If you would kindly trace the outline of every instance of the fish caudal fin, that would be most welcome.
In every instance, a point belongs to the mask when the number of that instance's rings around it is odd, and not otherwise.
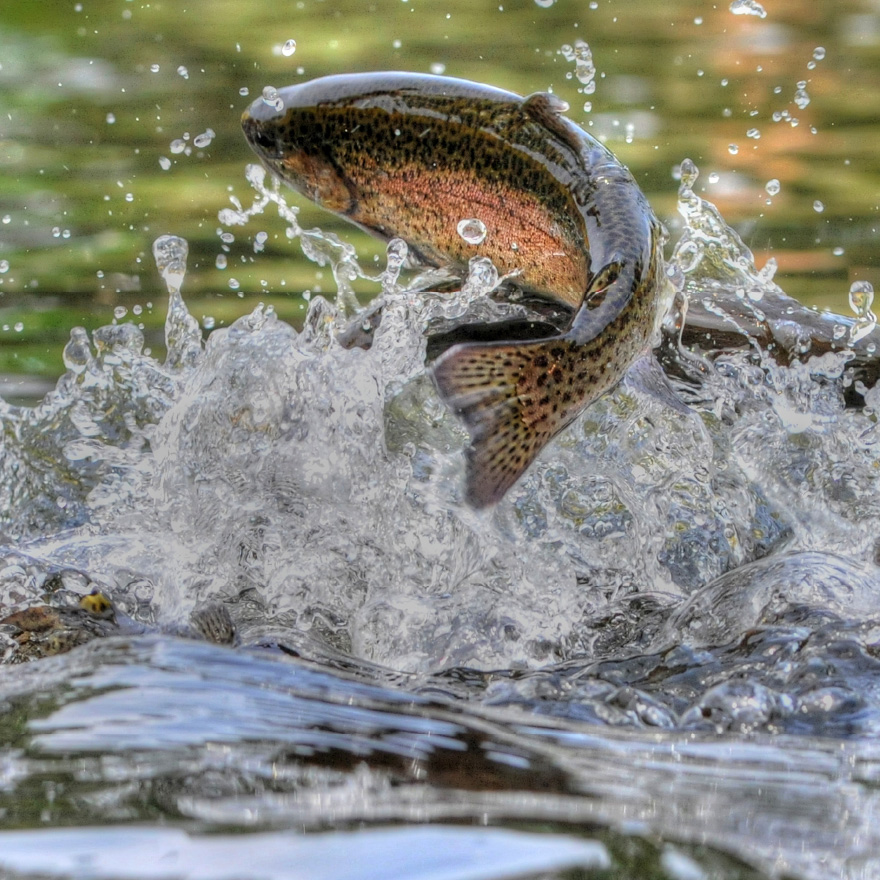
[[[467,500],[472,506],[481,508],[498,502],[527,469],[550,439],[570,421],[586,404],[584,375],[577,347],[562,337],[524,343],[457,344],[441,356],[433,367],[433,377],[443,399],[463,420],[471,435],[471,443],[467,451]]]

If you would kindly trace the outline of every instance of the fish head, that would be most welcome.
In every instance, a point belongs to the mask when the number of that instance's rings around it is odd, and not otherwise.
[[[340,214],[348,214],[354,202],[350,184],[334,162],[331,143],[327,141],[326,134],[316,107],[302,102],[297,93],[302,87],[294,86],[279,90],[277,100],[268,102],[262,98],[255,101],[242,115],[242,128],[249,144],[265,167],[276,177],[293,189],[327,210]]]

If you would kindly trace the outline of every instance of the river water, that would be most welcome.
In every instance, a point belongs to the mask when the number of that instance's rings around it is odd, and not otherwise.
[[[518,314],[524,307],[497,293],[492,269],[476,263],[456,293],[432,294],[436,278],[401,272],[401,244],[393,242],[381,273],[384,309],[370,349],[344,348],[336,340],[346,288],[361,270],[352,248],[331,235],[299,229],[296,213],[253,165],[254,206],[221,213],[224,222],[246,224],[275,206],[307,255],[329,267],[342,289],[337,303],[315,296],[299,333],[263,307],[204,338],[185,301],[186,241],[169,235],[156,240],[155,257],[170,294],[164,362],[145,353],[139,328],[125,321],[71,334],[58,387],[35,407],[3,406],[1,606],[67,605],[95,586],[112,598],[124,623],[116,634],[28,664],[11,627],[0,632],[3,751],[0,763],[0,864],[8,876],[143,877],[474,878],[880,876],[878,643],[880,632],[878,398],[858,384],[859,407],[844,404],[855,382],[848,348],[781,366],[755,345],[709,357],[672,345],[680,367],[668,381],[650,356],[558,438],[495,511],[475,514],[462,503],[464,432],[440,402],[424,370],[425,332],[449,322]],[[712,206],[693,193],[696,169],[688,167],[678,197],[685,226],[670,261],[669,288],[719,310],[734,301],[756,310],[779,290]],[[189,614],[205,602],[223,602],[235,624],[237,644],[223,647],[186,636]],[[871,328],[867,312],[845,326],[853,339]]]
[[[482,10],[475,4],[301,2],[281,24],[246,4],[188,4],[186,14],[171,6],[97,0],[60,11],[51,38],[37,33],[25,3],[0,9],[5,93],[0,241],[1,368],[17,375],[0,407],[0,616],[45,603],[66,608],[97,587],[114,601],[119,625],[81,645],[31,662],[16,627],[0,625],[0,876],[479,880],[615,878],[880,878],[880,594],[878,396],[848,350],[875,338],[869,298],[857,296],[834,351],[814,357],[794,324],[775,327],[800,345],[800,357],[782,366],[754,340],[721,354],[678,347],[672,318],[657,343],[668,376],[647,356],[554,442],[496,510],[475,514],[462,503],[464,431],[439,400],[425,369],[426,335],[459,322],[521,315],[484,264],[458,283],[402,268],[402,249],[356,252],[322,214],[288,204],[247,161],[236,118],[259,86],[340,70],[445,65],[447,73],[579,96],[563,44],[587,36],[599,69],[592,110],[574,114],[629,161],[670,230],[669,290],[734,326],[743,311],[756,317],[779,292],[767,252],[757,262],[727,222],[780,259],[780,284],[806,299],[822,289],[844,310],[851,283],[876,276],[876,95],[866,87],[879,42],[876,4],[784,5],[694,4],[536,2]],[[382,291],[383,314],[369,350],[341,347],[337,337],[363,290]],[[196,639],[192,613],[219,602],[235,624],[234,645]],[[215,141],[196,150],[191,138],[214,125]],[[801,75],[812,103],[791,103]],[[702,174],[682,162],[693,146]]]

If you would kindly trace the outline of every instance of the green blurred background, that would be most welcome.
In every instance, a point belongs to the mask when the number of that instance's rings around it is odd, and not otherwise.
[[[294,324],[303,314],[301,291],[333,290],[332,276],[304,259],[273,210],[242,228],[222,230],[216,216],[234,194],[249,206],[252,194],[242,175],[251,156],[240,132],[239,112],[269,84],[279,87],[329,73],[378,69],[437,70],[523,92],[551,89],[572,104],[570,116],[608,143],[633,172],[677,239],[675,166],[689,156],[701,168],[700,187],[755,251],[759,267],[773,255],[782,287],[805,302],[846,312],[850,282],[866,278],[880,290],[880,2],[876,0],[765,0],[767,16],[733,15],[728,4],[694,0],[346,0],[129,2],[125,0],[6,2],[0,7],[0,370],[4,394],[26,396],[62,372],[61,349],[75,324],[92,329],[117,319],[141,322],[154,353],[160,353],[166,300],[149,251],[154,238],[169,231],[189,239],[191,259],[184,294],[191,311],[206,327],[223,325],[265,301]],[[335,231],[354,244],[366,268],[383,248],[336,219],[306,205],[299,223]],[[589,42],[597,70],[595,95],[584,96],[560,47],[579,39]],[[264,251],[255,254],[253,237],[261,230],[269,235]],[[193,140],[210,129],[216,134],[207,146],[196,147]],[[794,100],[801,80],[810,103],[800,108]],[[771,199],[764,185],[778,179],[781,191]],[[292,56],[281,51],[288,39],[297,42]],[[225,245],[219,232],[235,235]]]

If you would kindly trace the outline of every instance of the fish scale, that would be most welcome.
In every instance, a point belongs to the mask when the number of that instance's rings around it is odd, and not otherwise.
[[[506,325],[487,325],[472,335],[483,340],[452,345],[433,365],[433,377],[442,398],[467,426],[472,440],[467,451],[467,501],[477,508],[497,503],[530,465],[547,443],[588,405],[618,382],[631,362],[648,346],[662,298],[662,238],[659,224],[631,174],[608,150],[560,113],[564,105],[555,96],[539,93],[525,98],[492,87],[446,77],[392,72],[326,77],[280,90],[281,110],[256,100],[241,118],[246,137],[266,168],[297,191],[382,239],[403,238],[425,263],[465,266],[471,256],[488,256],[502,274],[514,273],[525,290],[576,311],[567,332],[537,339],[505,339]],[[488,234],[478,246],[457,234],[459,220],[479,218]]]

